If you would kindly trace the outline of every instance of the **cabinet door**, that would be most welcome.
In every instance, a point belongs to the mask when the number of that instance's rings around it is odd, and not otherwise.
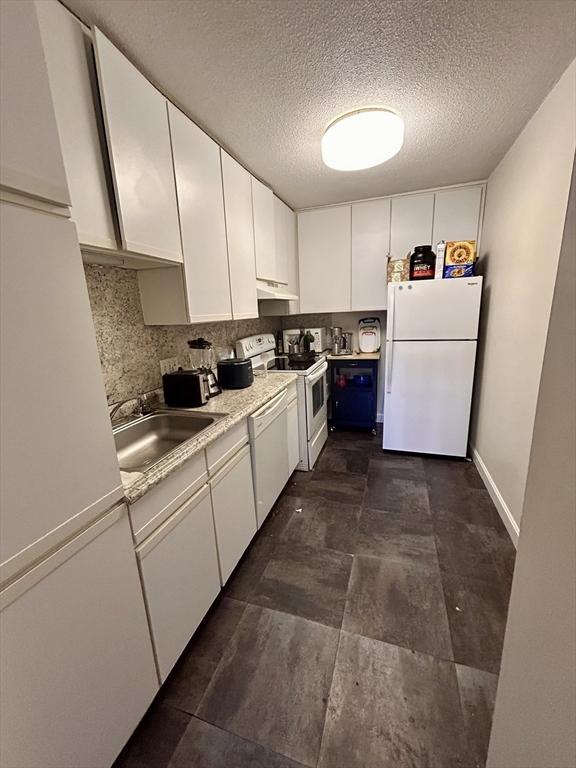
[[[99,83],[123,246],[127,250],[171,261],[182,262],[182,256],[170,138],[165,98],[107,39],[99,30],[94,28],[94,40]]]
[[[458,240],[477,240],[478,236],[482,191],[482,187],[478,186],[442,191],[435,194],[433,234],[432,243],[435,249],[437,243],[441,240],[449,241]]]
[[[109,768],[159,690],[145,608],[129,524],[124,506],[119,511],[115,510],[55,552],[0,594],[2,641],[0,645],[0,676],[2,683],[0,702],[0,765],[15,768],[38,766],[45,768]]]
[[[72,204],[71,215],[77,226],[79,243],[117,250],[115,227],[106,171],[108,160],[105,146],[101,141],[96,107],[98,99],[93,59],[92,40],[89,32],[58,0],[44,0],[36,3],[56,116]]]
[[[418,245],[432,243],[432,228],[434,201],[434,193],[393,198],[391,205],[391,234],[390,253],[392,259],[404,258]]]
[[[300,309],[301,313],[350,311],[351,303],[350,275],[351,271],[351,206],[347,205],[298,213],[298,238],[300,301]]]
[[[185,289],[190,323],[228,320],[232,318],[222,183],[219,146],[186,116],[172,105],[168,105],[184,262]]]
[[[299,448],[299,437],[298,418],[297,399],[295,398],[288,404],[287,409],[288,446],[289,476],[294,471],[300,461]]]
[[[31,557],[37,557],[105,511],[123,495],[84,273],[74,225],[63,217],[49,215],[3,202],[0,206],[0,230],[2,259],[0,339],[0,424],[0,453],[2,457],[0,483],[1,528],[0,533],[0,563],[22,553],[25,566]]]
[[[30,2],[0,2],[0,92],[2,96],[2,107],[0,111],[0,185],[64,207],[71,204],[48,76],[35,5]]]
[[[187,502],[155,532],[138,547],[137,554],[140,561],[144,587],[161,680],[164,681],[219,592],[220,586],[213,520],[208,487],[204,487]]]
[[[384,199],[352,204],[352,310],[364,310],[368,311],[385,309],[387,304],[387,259],[390,249],[390,217],[391,203],[389,199]]]
[[[211,479],[210,484],[222,586],[224,585],[255,534],[257,529],[250,452],[249,446],[245,446]]]
[[[221,149],[221,157],[229,267],[233,319],[258,318],[258,307],[256,281],[256,266],[254,244],[254,228],[252,210],[252,194],[250,174],[237,162]]]
[[[299,295],[298,255],[297,242],[297,229],[296,214],[278,198],[274,197],[276,254],[279,274],[286,283],[285,292],[291,294]],[[260,316],[282,316],[299,314],[300,308],[299,300],[288,301],[284,300],[267,300],[260,303]]]
[[[289,269],[291,258],[291,252],[290,231],[293,226],[293,219],[294,215],[293,211],[278,198],[273,195],[274,215],[275,245],[276,273],[276,280],[284,284],[288,284]]]
[[[277,271],[275,248],[273,191],[251,176],[252,188],[253,214],[257,278],[267,280],[279,282]]]

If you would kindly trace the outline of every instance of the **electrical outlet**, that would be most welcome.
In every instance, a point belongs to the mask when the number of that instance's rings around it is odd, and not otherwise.
[[[161,375],[172,372],[177,370],[179,366],[178,358],[174,357],[170,357],[160,361],[160,369]]]

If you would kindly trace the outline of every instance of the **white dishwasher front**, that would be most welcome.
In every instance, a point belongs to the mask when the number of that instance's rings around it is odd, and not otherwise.
[[[285,390],[248,418],[251,449],[254,487],[258,527],[261,526],[281,492],[289,477],[287,413],[287,394]]]

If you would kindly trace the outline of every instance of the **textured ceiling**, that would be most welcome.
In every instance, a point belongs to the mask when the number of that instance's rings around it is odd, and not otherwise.
[[[293,207],[303,207],[486,178],[576,53],[576,2],[567,0],[63,0],[85,23],[98,25],[154,83]],[[389,106],[402,113],[406,123],[405,146],[395,158],[376,168],[349,174],[330,170],[321,164],[320,139],[327,122],[347,110],[370,104]]]

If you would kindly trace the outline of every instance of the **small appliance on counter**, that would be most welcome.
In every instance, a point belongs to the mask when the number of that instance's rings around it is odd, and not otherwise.
[[[193,364],[193,368],[201,371],[205,374],[208,385],[209,397],[215,396],[221,393],[221,389],[213,369],[213,358],[212,343],[201,337],[197,339],[189,340],[188,345],[191,350],[198,350],[198,352],[190,352],[191,360]]]
[[[181,368],[176,371],[164,374],[162,378],[165,404],[170,407],[187,408],[200,407],[206,403],[210,397],[208,380],[204,371],[199,369],[186,370]]]
[[[314,341],[311,345],[312,350],[317,353],[321,353],[329,348],[329,341],[327,328],[307,328],[306,331],[314,336]]]
[[[327,328],[306,328],[305,331],[313,336],[314,340],[310,344],[310,349],[319,354],[329,348],[329,340]],[[277,343],[277,350],[279,354],[287,354],[290,350],[290,342],[294,341],[294,337],[298,337],[298,342],[302,333],[299,329],[289,329],[282,332],[283,347],[280,350],[280,345]],[[300,349],[297,351],[301,352],[305,350]]]
[[[352,333],[343,331],[341,327],[332,327],[332,355],[349,355],[353,353],[352,344]]]
[[[380,350],[381,342],[381,337],[380,322],[379,318],[364,318],[359,321],[359,348],[361,353],[375,353]]]
[[[254,382],[253,368],[250,359],[237,359],[234,358],[230,359],[222,360],[217,363],[218,379],[220,386],[224,389],[239,389],[249,387]]]

